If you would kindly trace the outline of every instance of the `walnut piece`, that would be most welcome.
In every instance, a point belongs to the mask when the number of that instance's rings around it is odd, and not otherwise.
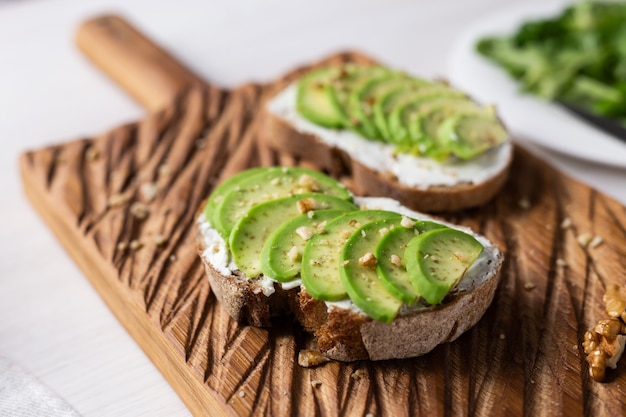
[[[377,262],[377,260],[374,254],[370,252],[369,252],[360,257],[359,259],[359,263],[360,265],[365,267],[372,268],[376,266]]]
[[[314,230],[310,228],[305,226],[301,226],[296,229],[296,234],[306,241],[310,239],[314,234]]]
[[[319,208],[319,203],[316,201],[310,198],[303,198],[303,199],[297,201],[297,206],[300,213],[303,214],[307,213],[311,211]]]
[[[311,192],[315,192],[320,191],[320,185],[318,181],[310,175],[304,174],[299,178],[298,183],[298,185],[305,189],[307,191]]]
[[[619,318],[626,324],[626,286],[621,287],[616,284],[609,284],[607,287],[606,292],[603,298],[606,307],[606,311],[609,316]]]
[[[308,368],[310,367],[314,367],[327,362],[331,360],[324,356],[318,351],[304,349],[299,351],[298,358],[298,364],[302,367]]]

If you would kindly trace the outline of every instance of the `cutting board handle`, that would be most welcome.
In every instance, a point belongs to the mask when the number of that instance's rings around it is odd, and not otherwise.
[[[162,109],[172,100],[175,95],[189,85],[204,85],[203,80],[182,64],[169,53],[149,39],[122,17],[114,15],[105,15],[93,18],[83,23],[77,31],[76,40],[78,47],[101,69],[106,73],[148,110],[155,111]]]

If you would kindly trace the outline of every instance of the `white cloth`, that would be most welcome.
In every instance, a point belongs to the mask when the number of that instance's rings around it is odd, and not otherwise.
[[[4,358],[0,357],[0,416],[5,417],[81,417],[78,413],[62,399],[22,368]]]

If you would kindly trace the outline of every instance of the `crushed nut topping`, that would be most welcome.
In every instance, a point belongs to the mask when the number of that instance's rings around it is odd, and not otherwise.
[[[560,226],[560,228],[564,230],[569,228],[572,226],[572,222],[570,218],[568,217],[566,217],[562,222]]]
[[[366,372],[361,368],[359,368],[352,373],[351,376],[352,379],[359,380],[365,377],[366,376]]]
[[[398,267],[402,266],[401,258],[397,255],[393,254],[390,257],[390,261],[393,265]]]
[[[276,186],[280,184],[281,180],[281,178],[279,177],[275,177],[277,178],[273,178],[270,182],[270,184]]]
[[[400,225],[406,228],[410,228],[415,226],[415,221],[405,216],[403,216]]]
[[[325,230],[325,226],[326,228],[327,221],[322,221],[324,222],[319,223],[316,227],[318,233],[323,233]]]
[[[170,255],[169,260],[172,262],[176,261],[177,258],[175,254],[171,254],[173,255]]]
[[[589,233],[582,233],[584,234],[580,234],[577,238],[577,242],[578,242],[580,246],[584,248],[588,246],[592,239],[593,238],[591,234]]]
[[[148,206],[140,202],[135,202],[131,205],[130,210],[130,212],[133,216],[134,217],[140,220],[143,220],[147,218],[150,212],[150,210]]]
[[[592,249],[597,247],[603,243],[604,241],[602,237],[596,235],[593,238],[589,243],[589,247],[592,248]]]
[[[366,254],[359,258],[359,264],[366,267],[371,268],[376,266],[377,264],[377,260],[374,254],[370,252],[366,253]]]
[[[383,236],[388,233],[389,229],[386,227],[382,227],[384,228],[379,229],[379,233],[382,237]]]
[[[615,284],[608,284],[604,298],[605,309],[610,318],[606,319],[600,320],[595,327],[584,334],[583,347],[589,367],[589,373],[592,378],[597,381],[602,381],[605,377],[607,367],[615,369],[623,353],[626,346],[626,287],[620,287]]]
[[[119,242],[117,245],[117,249],[121,251],[125,251],[128,247],[128,244],[125,242]]]
[[[170,169],[169,168],[166,164],[163,164],[159,166],[158,171],[159,176],[165,176],[169,174],[170,173]]]
[[[300,254],[297,247],[296,246],[292,246],[290,250],[288,251],[287,255],[289,259],[293,262],[295,262],[299,260],[300,256]]]
[[[131,241],[129,246],[131,250],[136,250],[140,249],[143,245],[143,243],[139,240],[136,239]]]
[[[322,382],[318,380],[313,380],[311,381],[311,385],[313,388],[317,388],[321,386],[322,384]]]
[[[560,258],[557,258],[556,261],[556,265],[561,267],[565,267],[567,266],[567,262],[564,260]]]
[[[310,228],[305,226],[300,226],[295,231],[297,235],[301,237],[305,241],[310,239],[314,234],[314,230]]]
[[[246,395],[245,391],[239,391],[238,395],[240,398],[244,398]]]
[[[303,199],[297,201],[297,206],[300,213],[304,214],[319,208],[319,203],[316,201],[310,198],[303,198]]]
[[[350,262],[350,260],[345,260],[340,264],[343,266],[345,266],[349,264]]]
[[[531,282],[528,282],[524,284],[524,289],[528,291],[532,290],[536,288],[535,284]]]
[[[361,225],[357,220],[353,219],[351,219],[348,224],[353,227],[355,228],[359,228]]]
[[[345,229],[340,232],[340,237],[343,239],[348,239],[352,234],[352,232],[346,229]]]
[[[130,197],[126,195],[122,194],[114,194],[112,195],[111,195],[108,201],[108,205],[113,208],[119,207],[123,205],[129,201]]]
[[[152,202],[156,197],[158,192],[158,188],[156,184],[154,183],[149,182],[147,183],[143,183],[139,188],[139,192],[143,199],[147,202]]]
[[[153,241],[157,247],[165,245],[165,244],[167,241],[165,237],[159,234],[160,235],[156,235],[153,237]]]
[[[313,191],[315,192],[320,191],[320,185],[318,181],[314,178],[311,176],[307,174],[302,174],[298,181],[298,185],[299,185],[309,191]]]
[[[361,235],[364,239],[367,235],[366,232],[364,231],[366,230],[361,230]]]
[[[302,367],[314,367],[327,362],[331,360],[324,356],[318,351],[304,349],[299,351],[298,358],[298,364]]]

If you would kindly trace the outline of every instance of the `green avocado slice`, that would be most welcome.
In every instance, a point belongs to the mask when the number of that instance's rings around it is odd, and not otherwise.
[[[224,181],[215,188],[208,199],[203,211],[206,220],[215,228],[216,221],[215,217],[220,205],[223,201],[225,196],[249,178],[253,176],[261,173],[269,169],[268,167],[256,167],[240,172]]]
[[[377,259],[374,255],[375,249],[385,232],[390,228],[401,228],[400,224],[402,220],[401,215],[391,218],[379,220],[365,224],[353,233],[346,243],[340,256],[339,269],[341,281],[348,295],[353,302],[370,317],[376,320],[389,323],[395,318],[403,302],[388,291],[377,273]]]
[[[398,213],[381,210],[361,210],[345,214],[328,223],[324,231],[313,236],[307,243],[303,251],[301,273],[302,282],[308,293],[315,299],[327,301],[336,301],[346,298],[347,294],[339,275],[339,260],[343,246],[350,236],[362,225],[380,219],[398,217]]]
[[[435,229],[448,227],[438,223],[427,221],[417,221],[413,227],[396,227],[388,231],[381,239],[376,247],[374,254],[377,260],[377,264],[376,268],[379,277],[386,290],[395,297],[408,304],[412,304],[419,298],[419,294],[413,285],[409,277],[406,267],[406,262],[404,258],[404,253],[409,242],[417,235]]]
[[[507,139],[508,134],[504,127],[497,119],[477,114],[476,115],[458,114],[447,119],[440,125],[437,131],[438,142],[445,148],[449,149],[454,155],[462,159],[471,159],[492,148],[496,147],[502,143]]]
[[[318,125],[333,128],[342,126],[342,118],[333,104],[330,89],[330,85],[341,75],[341,68],[337,67],[325,67],[313,71],[301,78],[298,84],[297,89],[296,108],[303,117]]]
[[[316,210],[285,221],[267,238],[261,253],[261,268],[263,275],[268,276],[280,282],[288,282],[294,279],[300,273],[302,253],[307,242],[313,235],[324,229],[327,223],[347,212],[357,210],[359,208],[345,201],[345,206],[332,210]]]
[[[251,207],[237,222],[230,233],[229,244],[234,261],[238,268],[250,279],[261,275],[261,252],[268,237],[276,228],[286,220],[300,215],[307,211],[307,207],[314,207],[320,210],[337,208],[347,210],[354,208],[351,203],[333,196],[322,194],[302,194],[268,201]]]
[[[299,167],[272,167],[243,181],[236,187],[225,195],[215,216],[216,222],[214,226],[227,241],[233,226],[252,206],[267,201],[292,195],[307,193],[321,193],[335,196],[348,201],[353,200],[350,192],[340,183],[334,179],[316,171]]]
[[[414,87],[426,85],[426,81],[416,78],[409,77],[404,72],[388,72],[390,73],[377,77],[373,77],[363,83],[352,92],[349,101],[349,107],[351,116],[359,122],[356,130],[363,136],[369,139],[382,140],[383,136],[377,127],[375,120],[374,109],[377,101],[388,92],[393,90],[402,89],[406,90]]]
[[[420,295],[430,304],[439,304],[453,287],[459,282],[465,273],[483,251],[483,246],[473,236],[458,230],[450,228],[432,230],[414,237],[409,243],[405,251],[405,260],[410,279]]]

